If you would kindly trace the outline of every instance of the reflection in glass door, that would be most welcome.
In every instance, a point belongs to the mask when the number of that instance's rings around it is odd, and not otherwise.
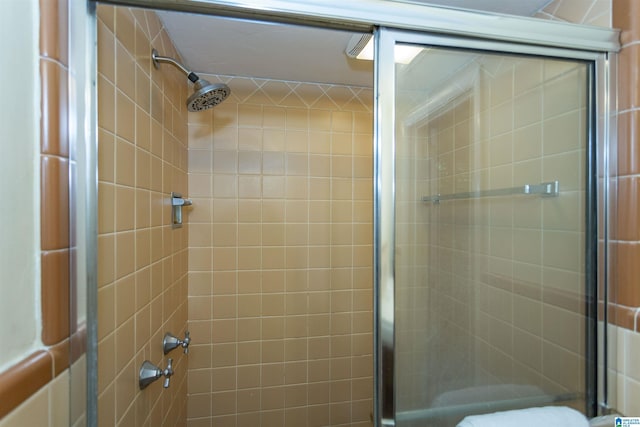
[[[396,426],[455,426],[465,415],[558,403],[589,413],[594,403],[589,390],[593,390],[592,296],[594,283],[592,260],[585,257],[594,239],[591,188],[594,171],[589,169],[592,62],[449,48],[435,45],[420,45],[416,56],[408,63],[384,64],[385,51],[404,49],[408,45],[382,31],[380,42],[380,92],[394,95],[393,111],[389,110],[395,134],[382,136],[377,165],[383,194],[378,198],[382,260],[380,264],[380,344],[383,350],[393,348],[392,354],[381,353],[383,400],[385,382],[393,381],[393,405],[387,403],[381,418],[395,418]],[[395,249],[384,254],[385,243]]]

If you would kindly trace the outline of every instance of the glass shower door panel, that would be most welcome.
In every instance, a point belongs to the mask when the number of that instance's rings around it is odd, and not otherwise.
[[[403,426],[453,426],[467,414],[548,404],[558,402],[584,411],[586,327],[585,304],[585,221],[588,133],[588,67],[586,63],[430,47],[423,49],[409,64],[395,63],[395,83],[395,338],[396,424]]]

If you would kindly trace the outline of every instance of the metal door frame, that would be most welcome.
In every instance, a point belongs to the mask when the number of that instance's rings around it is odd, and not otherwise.
[[[375,102],[374,185],[374,272],[376,344],[376,403],[375,419],[378,426],[394,426],[396,421],[394,352],[395,346],[395,248],[395,80],[394,45],[402,43],[503,54],[513,54],[537,57],[583,61],[588,64],[588,108],[587,159],[585,243],[585,262],[587,333],[585,355],[587,362],[586,382],[587,416],[594,416],[607,406],[606,386],[602,388],[602,396],[597,395],[598,379],[606,385],[606,367],[599,373],[597,363],[598,347],[607,344],[599,341],[597,335],[598,305],[597,285],[598,235],[605,239],[608,222],[606,211],[598,212],[598,198],[606,202],[609,196],[608,185],[601,186],[601,194],[597,194],[598,177],[609,177],[609,95],[610,68],[609,53],[563,49],[526,44],[429,34],[384,28],[376,30]],[[598,214],[603,215],[602,230],[598,230]],[[606,365],[606,352],[602,353],[600,363]],[[598,156],[604,156],[603,161],[597,162]],[[600,275],[606,281],[607,274]],[[607,257],[606,250],[601,256]]]
[[[382,343],[393,343],[393,335],[385,328],[393,323],[378,324],[381,319],[392,319],[381,300],[393,301],[393,231],[378,223],[389,220],[394,214],[384,207],[393,195],[393,188],[387,188],[380,178],[392,172],[384,155],[393,145],[393,139],[384,129],[393,129],[393,93],[381,88],[391,70],[394,58],[388,54],[394,42],[409,37],[415,43],[439,43],[443,45],[579,59],[594,60],[597,82],[597,135],[591,136],[597,139],[598,154],[605,161],[599,171],[609,178],[609,129],[608,125],[610,69],[606,53],[619,51],[619,31],[606,28],[591,27],[560,22],[431,6],[402,0],[260,0],[89,0],[77,4],[79,8],[73,19],[78,32],[86,33],[86,44],[70,44],[70,54],[87,59],[77,67],[84,80],[86,109],[74,118],[84,124],[84,133],[77,142],[87,157],[79,166],[88,180],[85,192],[87,223],[86,275],[89,284],[88,295],[88,384],[88,424],[93,425],[97,419],[97,397],[91,398],[97,392],[95,364],[97,339],[94,319],[97,312],[97,290],[94,285],[97,274],[96,220],[97,214],[97,88],[95,83],[97,58],[96,37],[96,3],[177,11],[368,32],[376,32],[375,103],[374,222],[374,314],[376,325],[374,364],[381,375],[375,374],[374,406],[376,425],[382,425],[383,414],[389,413],[379,402],[394,391],[382,393],[383,385],[394,384],[385,380],[387,372],[382,370],[382,360],[393,361],[381,353]],[[606,203],[608,184],[604,193],[598,197]],[[377,30],[378,26],[405,30]]]

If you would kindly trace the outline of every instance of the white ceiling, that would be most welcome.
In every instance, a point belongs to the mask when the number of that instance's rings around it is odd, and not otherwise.
[[[349,59],[344,52],[348,42],[354,33],[332,30],[241,20],[237,20],[200,15],[172,12],[159,12],[160,17],[187,66],[197,73],[232,75],[295,81],[372,86],[373,82],[372,62]],[[548,4],[551,0],[414,0],[414,2],[525,16],[530,16]]]

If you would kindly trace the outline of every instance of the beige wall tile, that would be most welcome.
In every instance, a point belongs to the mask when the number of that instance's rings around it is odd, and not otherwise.
[[[197,161],[189,164],[190,194],[198,189],[191,184],[209,174],[213,181],[212,193],[193,200],[196,207],[202,202],[213,206],[213,216],[193,213],[190,234],[190,301],[205,295],[210,286],[205,274],[207,269],[236,278],[237,286],[222,284],[211,314],[189,310],[194,323],[212,319],[213,366],[227,369],[237,365],[237,382],[222,381],[220,386],[237,393],[237,405],[233,406],[227,394],[212,393],[213,408],[246,414],[245,421],[252,420],[254,411],[261,409],[262,422],[273,419],[284,425],[303,425],[307,421],[312,387],[323,384],[327,397],[317,401],[331,402],[331,359],[341,358],[333,367],[336,379],[349,381],[351,366],[351,309],[356,304],[359,310],[358,331],[371,333],[371,275],[359,274],[361,286],[370,288],[354,302],[352,274],[353,260],[371,268],[371,230],[372,124],[371,113],[338,108],[335,104],[357,106],[346,99],[356,94],[351,89],[303,83],[292,88],[284,83],[234,78],[236,100],[247,97],[246,103],[227,102],[213,112],[213,129],[205,119],[190,118],[190,157],[200,155],[212,137],[215,149],[211,163]],[[330,292],[332,263],[344,270],[333,298]],[[348,399],[341,383],[334,387],[334,399]],[[371,340],[364,339],[358,349],[371,357]],[[234,138],[224,137],[222,145],[217,145],[218,136],[223,132],[237,132]],[[356,131],[360,133],[357,160],[352,156]],[[354,216],[353,198],[363,201],[358,206],[361,212]],[[330,109],[307,108],[307,105],[331,105]],[[334,333],[346,334],[331,340],[332,321]],[[334,100],[319,102],[327,92]],[[361,246],[351,249],[355,237]],[[214,277],[213,293],[218,290]],[[370,371],[359,376],[372,376]],[[213,255],[206,250],[214,247]],[[359,222],[354,230],[354,218]]]
[[[187,195],[187,139],[188,133],[185,109],[160,96],[160,86],[167,88],[167,94],[181,100],[180,91],[186,90],[186,83],[172,73],[154,72],[150,83],[148,54],[150,43],[147,21],[159,22],[152,12],[104,6],[100,8],[103,16],[112,16],[111,22],[101,26],[99,48],[104,79],[101,81],[99,127],[101,138],[100,163],[102,171],[99,177],[100,247],[99,268],[102,290],[99,299],[101,326],[99,365],[100,390],[99,407],[101,422],[142,425],[160,419],[178,420],[178,410],[159,404],[160,393],[151,393],[148,403],[150,411],[141,412],[135,408],[142,402],[142,394],[137,387],[137,371],[149,348],[151,352],[145,356],[162,366],[166,363],[158,349],[149,343],[160,341],[166,325],[178,336],[186,329],[187,288],[186,283],[188,256],[186,249],[188,230],[171,230],[166,200],[169,191],[178,191]],[[186,387],[173,387],[165,401],[184,401]],[[160,46],[166,54],[176,53],[166,36]],[[176,373],[186,377],[177,359]],[[163,305],[163,295],[174,304]],[[181,382],[178,376],[172,380],[173,384]]]

